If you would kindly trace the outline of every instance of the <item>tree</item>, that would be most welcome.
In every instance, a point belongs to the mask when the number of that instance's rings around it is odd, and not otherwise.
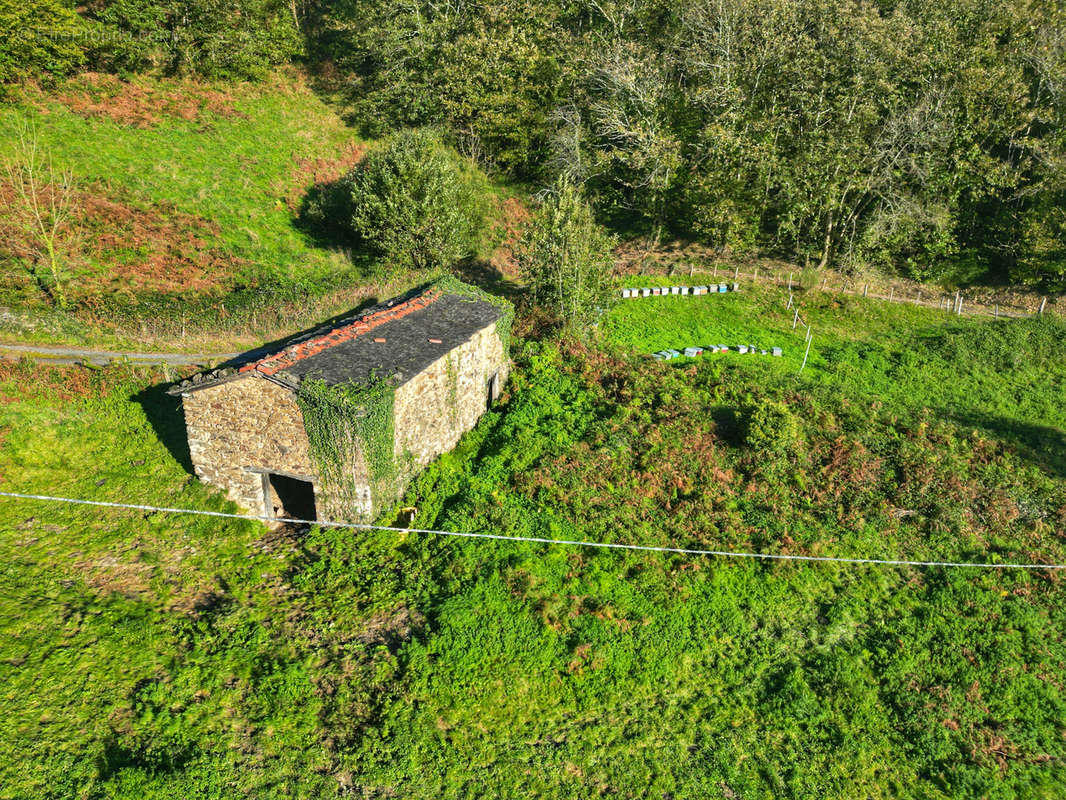
[[[285,0],[108,0],[90,6],[86,12],[103,34],[103,44],[95,52],[95,60],[108,67],[123,70],[159,69],[169,74],[195,74],[213,78],[242,79],[263,77],[270,68],[288,61],[302,52],[299,19],[292,3]]]
[[[74,71],[83,64],[86,27],[70,4],[61,0],[38,0],[32,3],[21,0],[0,0],[0,84],[9,83],[30,75],[60,76]]]
[[[3,158],[3,174],[13,193],[13,202],[8,205],[6,217],[10,218],[21,235],[8,244],[24,262],[29,273],[42,292],[61,308],[68,306],[63,286],[66,275],[63,237],[69,221],[74,191],[73,174],[55,168],[50,156],[41,146],[35,129],[21,125],[17,130],[17,141],[13,152]]]
[[[534,302],[553,311],[567,326],[580,330],[594,322],[600,309],[607,305],[612,264],[612,239],[595,221],[591,209],[579,189],[567,179],[560,179],[539,209],[517,248],[517,260]]]
[[[394,268],[426,269],[447,267],[474,251],[484,227],[488,187],[487,180],[468,159],[464,159],[444,143],[437,131],[421,129],[404,131],[389,139],[384,146],[372,152],[346,177],[351,199],[351,226],[360,239]]]

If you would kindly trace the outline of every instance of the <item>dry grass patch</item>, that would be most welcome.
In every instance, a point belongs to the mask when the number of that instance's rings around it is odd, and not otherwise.
[[[197,121],[208,115],[226,117],[241,116],[236,109],[232,91],[225,91],[188,79],[159,82],[144,78],[126,81],[114,75],[88,72],[66,82],[47,94],[35,86],[27,87],[37,105],[47,112],[45,97],[51,98],[74,113],[87,118],[105,118],[122,125],[140,128],[153,128],[170,119]]]

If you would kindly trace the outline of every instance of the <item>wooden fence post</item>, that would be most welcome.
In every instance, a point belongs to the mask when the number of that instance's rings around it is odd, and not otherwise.
[[[999,318],[998,308],[998,304],[994,304],[994,318],[997,319]]]
[[[792,328],[795,330],[798,320],[798,307],[794,309],[794,319]]]
[[[868,294],[868,287],[869,289],[868,283],[864,285],[863,293],[863,297],[866,298]]]
[[[717,278],[718,270],[718,264],[716,263],[715,262],[713,276]]]
[[[894,295],[894,287],[890,286],[889,297],[889,299],[890,303],[893,299]]]
[[[960,292],[961,291],[957,290],[955,296],[953,307],[954,312],[959,313],[960,303]]]
[[[792,292],[793,280],[793,274],[791,271],[789,275],[788,289],[791,293]]]
[[[790,293],[788,301],[786,306],[786,310],[788,310],[792,307],[793,299],[793,295]]]
[[[1039,309],[1039,315],[1043,315],[1047,301],[1047,297],[1046,296],[1042,298],[1041,303]]]
[[[922,294],[920,288],[917,292],[916,305],[920,305],[921,303],[921,296]]]

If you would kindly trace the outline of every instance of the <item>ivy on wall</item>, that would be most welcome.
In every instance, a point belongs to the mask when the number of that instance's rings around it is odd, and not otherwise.
[[[311,456],[321,477],[325,493],[348,509],[353,508],[357,499],[355,467],[360,453],[365,462],[374,506],[395,494],[401,471],[394,454],[394,408],[395,388],[389,380],[375,376],[365,384],[352,383],[332,385],[310,377],[301,381],[296,393],[309,443]]]
[[[399,493],[401,480],[411,471],[410,454],[396,457],[394,421],[395,385],[390,378],[374,376],[364,384],[351,383],[332,385],[311,377],[303,379],[297,387],[296,396],[308,438],[311,456],[322,482],[323,493],[345,511],[355,508],[357,501],[356,465],[361,454],[366,467],[371,492],[372,512],[380,511],[382,504],[393,501]],[[446,276],[433,282],[426,290],[435,290],[441,294],[465,297],[493,304],[501,312],[495,328],[503,346],[504,357],[508,359],[514,309],[510,302],[450,276]],[[449,413],[454,424],[458,412],[458,373],[450,352],[446,361]]]

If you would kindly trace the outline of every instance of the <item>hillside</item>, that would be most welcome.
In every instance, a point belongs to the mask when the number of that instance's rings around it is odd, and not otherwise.
[[[235,798],[630,798],[634,800],[1058,800],[1066,795],[1066,5],[1038,0],[695,0],[282,3],[272,0],[0,1],[0,356],[32,352],[40,360],[0,361],[0,800]],[[632,297],[627,288],[723,281],[730,291]],[[105,366],[60,366],[48,344]],[[239,370],[221,354],[257,348]],[[108,358],[143,352],[160,366]]]
[[[1056,572],[773,563],[364,531],[320,530],[279,538],[254,524],[4,501],[0,508],[6,583],[0,675],[7,702],[0,737],[11,745],[0,769],[9,796],[209,797],[329,795],[448,797],[1054,797],[1063,792],[1066,647],[1062,575]],[[977,322],[874,301],[800,298],[817,334],[808,367],[797,377],[799,343],[779,290],[747,288],[733,296],[637,300],[614,308],[595,344],[537,339],[523,321],[506,402],[418,479],[403,502],[417,507],[419,527],[543,537],[776,553],[937,560],[1066,562],[1062,324],[1054,319]],[[6,366],[0,379],[3,488],[208,509],[232,508],[189,475],[179,415],[158,374],[126,368],[53,370]],[[784,358],[724,354],[661,364],[641,357],[651,348],[742,339],[785,347]]]
[[[218,339],[257,342],[272,331],[283,333],[359,303],[376,287],[364,274],[367,264],[301,224],[301,207],[309,190],[339,177],[361,157],[365,147],[331,108],[312,92],[299,72],[281,72],[265,83],[226,83],[141,77],[123,81],[108,75],[86,73],[45,92],[27,83],[0,110],[0,148],[15,153],[20,130],[38,137],[40,150],[53,161],[56,174],[69,170],[74,186],[71,210],[59,237],[65,272],[61,279],[70,313],[61,313],[33,277],[33,261],[9,217],[0,212],[4,235],[0,304],[18,311],[4,322],[8,335],[79,343],[95,340],[166,344],[194,349],[198,343],[222,344]],[[12,185],[0,180],[0,188],[11,199]]]

